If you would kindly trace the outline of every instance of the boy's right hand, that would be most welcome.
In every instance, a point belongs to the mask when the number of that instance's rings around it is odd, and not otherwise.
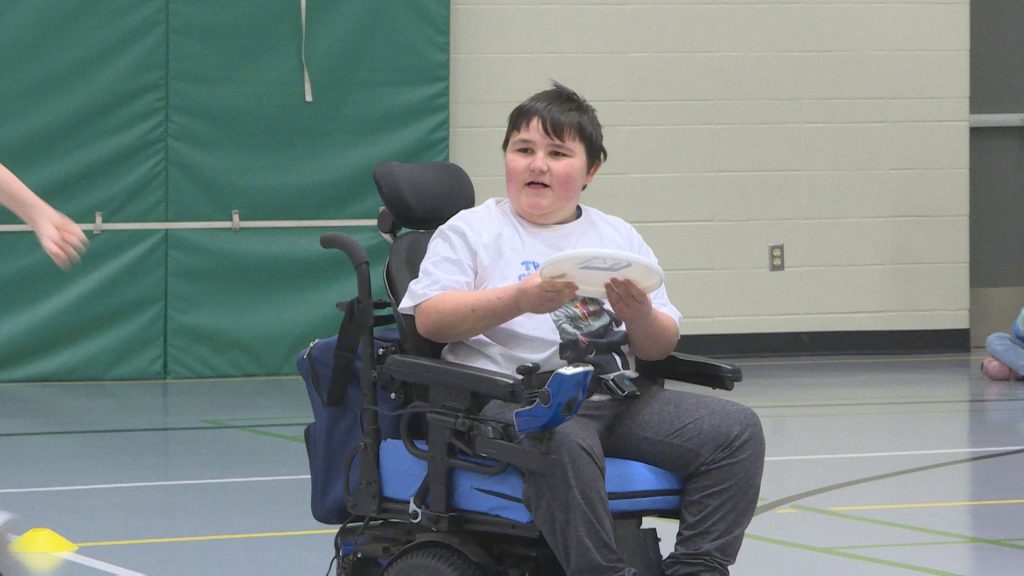
[[[517,284],[517,297],[521,308],[524,312],[540,314],[549,313],[559,309],[568,302],[576,298],[579,287],[575,283],[568,281],[546,280],[542,279],[538,271],[525,278]]]

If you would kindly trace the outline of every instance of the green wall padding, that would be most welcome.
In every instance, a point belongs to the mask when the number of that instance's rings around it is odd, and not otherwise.
[[[175,280],[168,295],[168,355],[169,377],[190,378],[206,376],[214,366],[223,373],[235,375],[281,374],[294,372],[296,354],[314,338],[323,338],[336,334],[342,315],[335,307],[336,302],[351,298],[357,293],[351,265],[342,252],[319,248],[319,236],[329,229],[256,229],[237,232],[188,230],[170,232],[168,243],[168,275]],[[368,248],[374,279],[381,278],[381,266],[386,256],[386,248],[375,228],[345,230]]]
[[[147,1],[19,0],[0,2],[0,159],[34,190],[78,222],[91,222],[95,211],[103,210],[107,218],[124,221],[163,220],[166,202],[165,159],[166,71],[166,2]],[[14,216],[0,207],[0,223],[18,223]]]
[[[0,300],[1,331],[0,372],[4,381],[160,379],[164,376],[165,301],[166,270],[164,265],[165,236],[162,232],[126,231],[115,234],[105,233],[93,238],[88,259],[69,273],[62,272],[45,257],[31,234],[0,234],[3,259],[3,296]]]
[[[43,3],[24,0],[0,4],[0,119],[0,159],[36,191],[80,223],[90,223],[101,210],[105,222],[228,221],[237,209],[243,221],[374,218],[380,204],[371,179],[372,167],[383,160],[426,161],[448,158],[449,1],[363,0],[308,0],[306,56],[313,87],[313,103],[303,100],[299,1],[253,2],[242,0],[49,0]],[[313,337],[330,335],[341,316],[332,307],[354,290],[350,267],[318,246],[319,228],[105,232],[94,236],[83,264],[63,274],[47,260],[29,233],[0,233],[0,381],[209,377],[293,373],[295,352]],[[386,248],[373,229],[344,229],[367,243],[377,280]],[[0,209],[0,223],[16,223],[14,216]]]
[[[300,47],[298,2],[215,2],[191,0],[171,4],[169,119],[170,197],[168,217],[173,220],[226,219],[235,208],[247,219],[375,218],[380,204],[369,179],[372,168],[383,159],[446,159],[448,135],[448,2],[310,1],[307,22],[307,57],[315,101],[304,103]]]

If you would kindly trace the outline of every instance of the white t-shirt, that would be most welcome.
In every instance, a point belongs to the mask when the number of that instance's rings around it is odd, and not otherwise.
[[[497,198],[458,213],[436,231],[430,241],[417,279],[411,283],[398,310],[403,313],[414,313],[415,306],[442,292],[484,290],[512,284],[539,270],[540,263],[549,257],[565,251],[585,248],[622,250],[656,260],[653,252],[634,228],[622,219],[582,205],[580,217],[570,223],[554,225],[535,225],[517,216],[508,198]],[[536,361],[544,371],[557,369],[580,355],[608,353],[607,349],[593,349],[616,339],[608,330],[618,329],[624,337],[621,325],[612,315],[606,301],[587,299],[549,314],[524,314],[468,340],[450,343],[444,348],[443,359],[512,374],[518,365]],[[665,287],[661,286],[650,294],[653,307],[679,322],[681,315],[668,299]],[[583,327],[567,331],[564,319],[574,311],[581,311]],[[579,340],[590,343],[586,346],[574,343],[578,335],[588,325],[602,332]],[[633,366],[633,357],[619,339],[616,351]]]

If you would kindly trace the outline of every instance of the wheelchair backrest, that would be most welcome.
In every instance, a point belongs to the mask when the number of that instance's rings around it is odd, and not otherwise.
[[[377,165],[373,172],[374,182],[385,205],[378,218],[378,228],[392,243],[384,272],[386,287],[396,310],[410,283],[418,276],[420,264],[434,230],[459,211],[475,206],[475,194],[471,180],[462,168],[449,162],[409,163],[390,161]],[[422,337],[416,329],[414,316],[395,312],[400,347],[403,353],[439,358],[443,345]]]

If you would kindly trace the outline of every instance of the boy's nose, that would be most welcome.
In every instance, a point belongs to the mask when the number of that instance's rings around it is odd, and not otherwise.
[[[547,164],[545,160],[542,155],[535,155],[531,160],[529,166],[531,171],[538,172],[543,172],[547,170]]]

